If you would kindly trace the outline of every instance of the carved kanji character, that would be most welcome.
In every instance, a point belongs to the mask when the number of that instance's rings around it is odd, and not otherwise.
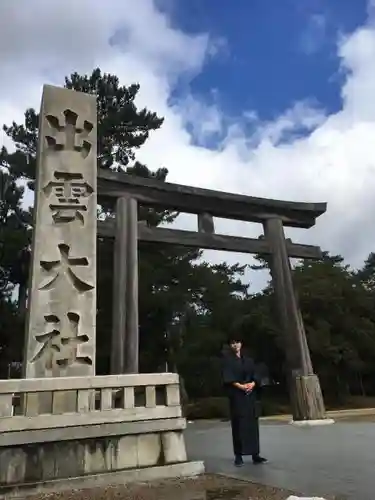
[[[92,359],[88,356],[79,356],[77,353],[77,348],[79,344],[88,342],[89,338],[86,334],[79,335],[79,322],[80,318],[78,314],[73,312],[68,312],[61,322],[57,315],[45,315],[44,318],[47,332],[36,335],[36,341],[42,345],[31,360],[32,363],[44,356],[47,369],[52,369],[54,365],[61,367],[66,367],[74,363],[92,365]]]
[[[89,264],[87,257],[70,257],[70,246],[65,244],[59,244],[58,248],[60,252],[60,259],[55,261],[40,261],[41,266],[49,275],[39,287],[40,290],[48,290],[57,285],[57,281],[66,276],[71,282],[76,289],[80,292],[84,292],[93,289],[93,285],[87,283],[77,276],[76,272],[72,270],[72,267],[81,266],[88,266]]]
[[[53,115],[47,115],[46,119],[49,126],[51,134],[46,136],[48,147],[56,151],[60,151],[64,150],[71,151],[77,151],[85,158],[89,155],[91,148],[91,144],[87,139],[93,128],[93,124],[84,119],[83,123],[83,127],[78,127],[77,124],[78,115],[70,109],[66,109],[63,113],[65,120],[65,124],[61,125],[59,118]]]
[[[82,212],[87,212],[87,200],[85,199],[93,193],[93,189],[83,178],[82,174],[78,173],[69,173],[56,171],[54,174],[55,180],[48,183],[43,189],[47,197],[54,195],[57,202],[49,205],[53,213],[52,217],[55,222],[65,223],[77,220],[84,224],[84,216]]]

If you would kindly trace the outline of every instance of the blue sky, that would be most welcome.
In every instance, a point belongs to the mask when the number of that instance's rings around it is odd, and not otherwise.
[[[337,56],[338,37],[352,32],[366,21],[367,13],[366,0],[177,0],[169,1],[161,0],[158,5],[170,17],[172,25],[189,33],[207,32],[218,39],[220,54],[208,61],[204,71],[189,82],[189,88],[193,93],[204,97],[207,101],[218,100],[228,114],[238,115],[245,109],[254,109],[265,121],[274,118],[296,101],[310,99],[318,101],[330,112],[337,111],[341,105],[340,92],[343,75],[339,72],[339,60]],[[187,91],[181,87],[177,92]]]

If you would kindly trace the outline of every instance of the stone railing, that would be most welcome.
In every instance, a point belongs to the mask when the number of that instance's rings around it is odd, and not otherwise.
[[[26,483],[29,492],[48,491],[69,487],[83,487],[93,484],[107,484],[137,479],[141,480],[159,477],[171,477],[197,474],[204,470],[202,462],[188,462],[183,433],[187,421],[182,417],[178,375],[165,373],[149,374],[9,380],[0,381],[0,494],[5,491],[9,497],[16,497]]]
[[[68,427],[80,425],[98,425],[109,421],[113,422],[124,422],[172,418],[181,417],[181,413],[178,378],[176,374],[161,373],[159,374],[124,375],[99,376],[10,380],[0,381],[0,433],[8,431],[20,431],[26,428],[31,430],[34,426],[30,417],[39,416],[34,424],[36,428],[45,428]],[[38,399],[44,399],[44,411],[40,412],[36,403]],[[65,411],[63,405],[69,398],[70,402],[70,411]]]

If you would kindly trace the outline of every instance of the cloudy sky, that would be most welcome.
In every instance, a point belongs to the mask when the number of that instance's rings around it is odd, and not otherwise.
[[[320,245],[323,249],[342,254],[353,267],[359,267],[368,253],[375,250],[375,46],[375,0],[157,0],[0,0],[0,119],[4,124],[22,120],[24,109],[39,106],[43,82],[62,85],[65,76],[74,71],[85,73],[98,66],[104,71],[116,74],[124,84],[139,82],[141,87],[138,103],[165,116],[165,123],[139,152],[138,159],[153,168],[164,166],[170,170],[169,181],[257,196],[313,202],[328,201],[328,210],[313,229],[286,231],[295,241]],[[217,221],[217,231],[257,237],[262,229],[258,225]],[[250,257],[219,253],[206,253],[209,259],[248,263]],[[177,225],[183,228],[195,228],[194,218],[182,216]],[[249,278],[258,288],[260,278],[252,273]],[[1,135],[0,142],[10,145]]]

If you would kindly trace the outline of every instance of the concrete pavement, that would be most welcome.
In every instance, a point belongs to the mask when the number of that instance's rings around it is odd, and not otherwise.
[[[241,479],[253,480],[263,484],[294,490],[308,496],[340,495],[351,500],[373,500],[375,496],[375,423],[338,422],[331,426],[300,428],[280,423],[265,422],[261,426],[261,443],[262,453],[269,459],[269,463],[261,466],[254,466],[250,460],[243,468],[238,469],[233,466],[232,447],[229,423],[205,421],[189,424],[186,433],[189,456],[190,460],[204,460],[207,472],[220,473]]]
[[[348,419],[360,419],[369,418],[373,417],[375,422],[375,408],[361,408],[357,409],[349,409],[343,410],[327,411],[327,417],[335,420]],[[261,420],[264,422],[288,422],[292,420],[292,415],[277,415],[273,416],[262,417]]]

